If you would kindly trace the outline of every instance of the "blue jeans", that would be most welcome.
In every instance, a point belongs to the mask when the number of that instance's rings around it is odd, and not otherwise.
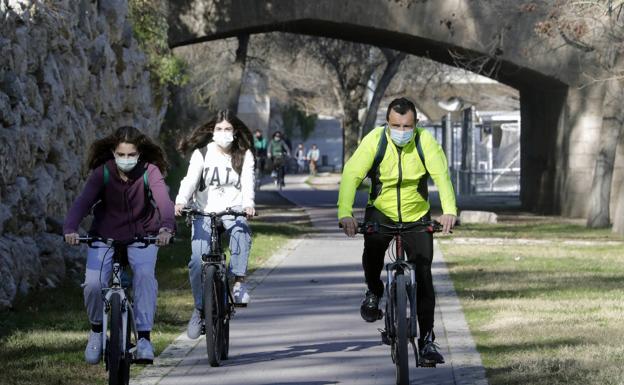
[[[202,254],[210,253],[211,221],[210,217],[200,217],[193,220],[191,245],[192,249],[191,259],[188,265],[190,282],[196,308],[199,309],[203,308],[202,293],[202,282],[201,278],[202,270]],[[245,218],[241,217],[225,216],[222,221],[230,240],[230,250],[231,254],[229,268],[230,273],[238,277],[244,277],[246,274],[249,254],[251,247],[251,230]]]

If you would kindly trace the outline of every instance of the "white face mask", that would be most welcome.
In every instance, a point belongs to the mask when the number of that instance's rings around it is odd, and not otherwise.
[[[138,161],[138,156],[134,157],[123,158],[116,156],[115,157],[115,161],[117,165],[118,168],[123,172],[128,172],[130,171],[137,165]]]
[[[222,131],[215,131],[213,135],[213,138],[214,142],[222,148],[226,149],[230,147],[234,139],[233,137],[233,133],[232,132]]]
[[[390,128],[390,135],[393,142],[398,146],[403,146],[407,144],[411,139],[413,135],[414,131],[412,130],[404,131],[396,129]]]

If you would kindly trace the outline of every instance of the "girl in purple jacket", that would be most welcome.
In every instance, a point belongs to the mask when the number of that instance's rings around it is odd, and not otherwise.
[[[168,166],[164,151],[135,127],[120,127],[115,133],[93,143],[90,149],[87,163],[91,173],[81,194],[77,197],[69,211],[64,224],[65,242],[74,245],[78,243],[78,230],[80,223],[93,207],[93,219],[89,234],[119,240],[129,240],[137,236],[158,235],[158,242],[145,248],[128,247],[128,260],[133,272],[134,310],[139,340],[137,344],[137,358],[146,361],[153,360],[154,355],[150,337],[156,307],[157,283],[155,276],[155,265],[158,246],[167,244],[172,236],[175,224],[173,203],[170,198],[162,175]],[[110,279],[112,254],[108,248],[88,248],[84,288],[84,299],[92,329],[85,352],[86,362],[97,365],[102,355],[102,304],[101,289]],[[150,190],[155,206],[149,201],[146,187]],[[144,179],[147,175],[147,187]]]

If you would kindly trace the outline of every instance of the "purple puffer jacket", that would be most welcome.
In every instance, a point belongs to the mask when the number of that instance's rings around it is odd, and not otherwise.
[[[174,205],[168,194],[167,188],[163,176],[157,166],[149,163],[139,162],[135,168],[128,174],[128,181],[122,181],[118,173],[114,159],[106,161],[109,172],[109,180],[104,186],[104,169],[103,165],[94,169],[88,179],[82,192],[75,200],[67,215],[63,228],[64,234],[77,232],[81,221],[89,212],[94,204],[101,199],[94,209],[94,219],[89,233],[118,240],[128,240],[136,236],[143,236],[149,234],[156,234],[162,227],[175,230]],[[146,198],[143,175],[147,169],[148,183],[157,207],[153,207]]]

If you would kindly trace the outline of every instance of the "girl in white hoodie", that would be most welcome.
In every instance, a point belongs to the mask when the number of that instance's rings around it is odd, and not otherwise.
[[[254,190],[255,182],[255,160],[252,152],[253,144],[253,137],[249,129],[229,110],[221,110],[207,123],[194,129],[187,137],[181,140],[178,148],[183,154],[193,149],[187,174],[182,181],[175,202],[175,215],[181,215],[182,209],[190,206],[205,213],[222,211],[228,208],[238,211],[245,211],[249,218],[255,214]],[[235,301],[241,303],[249,303],[249,295],[244,281],[251,244],[251,231],[245,217],[226,216],[222,218],[224,227],[229,235],[231,252],[230,271],[235,277],[233,291]],[[200,311],[202,307],[201,270],[201,255],[207,253],[210,247],[210,217],[199,217],[194,220],[192,228],[192,253],[189,265],[189,276],[195,303],[195,307],[189,323],[187,332],[190,338],[198,338],[201,332],[201,320]]]

